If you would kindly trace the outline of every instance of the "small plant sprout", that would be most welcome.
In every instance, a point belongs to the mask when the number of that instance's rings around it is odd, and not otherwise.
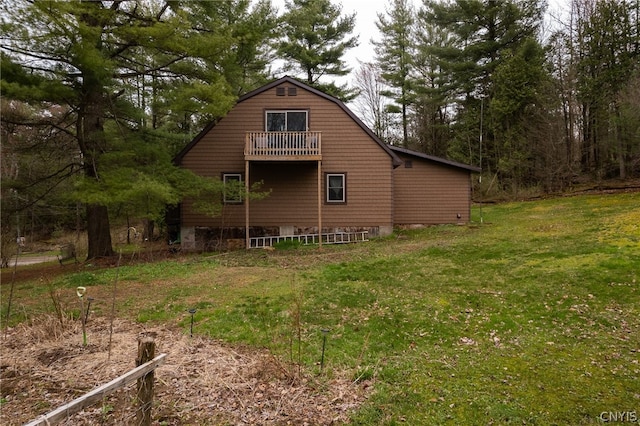
[[[194,314],[196,313],[196,309],[194,308],[192,308],[187,311],[189,312],[191,316],[190,325],[190,337],[193,337],[193,332]]]
[[[80,313],[82,324],[83,346],[87,346],[86,323],[86,315],[84,315],[85,311],[84,306],[84,296],[86,293],[86,287],[78,286],[76,292],[79,298],[81,307]]]

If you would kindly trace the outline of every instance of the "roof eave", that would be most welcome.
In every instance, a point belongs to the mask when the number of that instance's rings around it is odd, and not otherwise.
[[[482,168],[475,166],[469,165],[438,157],[407,149],[394,146],[388,146],[392,151],[409,155],[419,158],[435,162],[448,166],[467,170],[471,172],[480,173]]]
[[[215,125],[217,121],[213,121],[209,123],[178,153],[172,160],[175,165],[180,165],[183,158],[191,149],[194,145],[198,143]]]

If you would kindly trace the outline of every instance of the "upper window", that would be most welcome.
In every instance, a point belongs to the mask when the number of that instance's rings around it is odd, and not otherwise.
[[[326,176],[326,186],[327,190],[326,197],[326,201],[329,203],[346,203],[346,174],[329,174],[329,172]]]
[[[233,204],[242,203],[243,199],[242,194],[243,196],[244,187],[242,184],[242,174],[238,173],[224,173],[223,176],[224,189],[223,190],[223,197],[224,203]]]
[[[307,118],[307,111],[266,111],[266,131],[307,131],[308,127]]]

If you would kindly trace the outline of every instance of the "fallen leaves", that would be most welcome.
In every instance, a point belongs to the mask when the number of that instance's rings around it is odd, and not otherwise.
[[[78,321],[69,321],[61,326],[56,319],[49,318],[33,325],[23,325],[8,330],[2,339],[2,362],[0,366],[0,382],[3,400],[0,422],[6,426],[23,424],[42,415],[123,374],[134,367],[138,335],[153,333],[156,337],[156,353],[167,353],[166,361],[156,372],[153,418],[166,425],[191,423],[200,425],[219,424],[303,425],[308,424],[321,425],[347,421],[350,414],[360,406],[372,389],[369,381],[353,382],[348,374],[332,371],[330,377],[300,377],[291,373],[294,369],[283,363],[267,351],[231,345],[201,337],[191,338],[180,331],[161,327],[146,330],[142,325],[118,320],[115,324],[110,358],[108,354],[109,325],[105,319],[94,317],[88,324],[89,345],[83,346]],[[81,425],[108,424],[125,424],[135,419],[135,406],[132,402],[135,386],[110,395],[100,404],[90,407],[68,419],[68,424]],[[42,332],[53,327],[57,329],[56,333]]]

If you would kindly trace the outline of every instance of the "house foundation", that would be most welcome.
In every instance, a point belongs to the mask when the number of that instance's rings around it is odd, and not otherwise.
[[[227,227],[223,228],[197,227],[181,227],[181,249],[185,251],[215,251],[234,250],[246,248],[246,235],[249,235],[249,248],[270,246],[282,240],[295,240],[300,241],[304,244],[330,244],[367,241],[369,238],[389,235],[392,231],[392,227],[330,227],[322,229],[322,238],[320,238],[317,226],[306,227],[292,226],[252,226],[247,233],[244,227]]]

